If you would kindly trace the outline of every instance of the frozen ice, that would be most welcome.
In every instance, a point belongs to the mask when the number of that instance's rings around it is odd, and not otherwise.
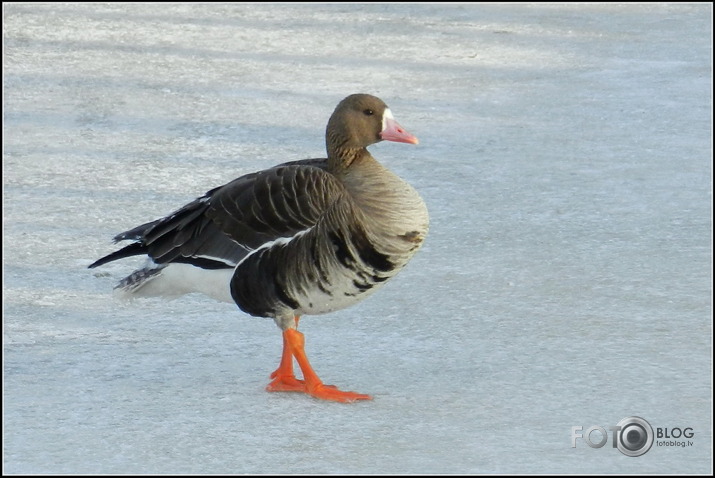
[[[438,4],[12,3],[3,5],[3,158],[4,472],[12,474],[180,473],[217,474],[712,473],[712,6],[708,4]],[[421,140],[419,146],[382,143],[370,148],[375,156],[421,191],[432,216],[426,247],[383,290],[353,308],[301,321],[309,357],[325,382],[375,396],[373,401],[348,405],[321,402],[301,394],[271,394],[263,390],[280,357],[281,337],[272,320],[248,317],[233,306],[193,294],[173,301],[150,299],[122,302],[112,297],[112,286],[140,263],[128,259],[88,271],[86,265],[117,247],[109,241],[117,233],[166,214],[239,175],[289,160],[323,156],[325,122],[339,100],[355,91],[376,94],[389,104],[397,121]],[[591,448],[582,440],[571,446],[572,427],[611,426],[628,416],[642,416],[655,428],[693,428],[692,447],[656,446],[634,459],[611,447]]]

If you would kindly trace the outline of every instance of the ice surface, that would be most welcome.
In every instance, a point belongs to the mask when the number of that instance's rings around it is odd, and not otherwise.
[[[46,4],[3,4],[4,149],[3,153],[4,381],[4,473],[712,473],[712,7],[708,4],[458,4]],[[112,286],[139,263],[127,260],[90,271],[85,266],[113,249],[112,235],[165,214],[233,177],[284,161],[322,155],[324,124],[338,101],[354,91],[382,96],[400,123],[420,139],[420,146],[382,143],[372,153],[416,187],[426,200],[432,217],[427,244],[406,269],[375,296],[350,309],[301,321],[310,358],[326,383],[374,395],[374,401],[348,405],[319,402],[303,395],[266,393],[263,389],[280,356],[281,336],[272,321],[247,317],[234,307],[199,296],[123,303],[112,298]],[[643,416],[655,427],[693,427],[692,447],[657,447],[635,459],[610,448],[571,447],[571,427],[610,426],[631,415]]]

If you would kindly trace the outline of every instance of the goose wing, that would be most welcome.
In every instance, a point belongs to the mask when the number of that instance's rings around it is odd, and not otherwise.
[[[212,190],[164,218],[143,224],[116,236],[115,242],[133,239],[133,243],[96,261],[90,268],[125,257],[146,254],[159,264],[176,262],[187,263],[206,268],[219,268],[234,267],[250,252],[268,243],[283,238],[289,238],[314,226],[325,209],[341,195],[344,187],[334,176],[326,171],[327,163],[323,158],[286,163],[266,170],[243,176]]]

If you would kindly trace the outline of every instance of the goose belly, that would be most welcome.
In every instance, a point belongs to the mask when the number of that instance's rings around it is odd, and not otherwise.
[[[329,276],[330,286],[329,290],[318,283],[309,284],[305,287],[299,288],[296,293],[300,307],[295,311],[296,315],[317,315],[331,312],[349,307],[369,296],[383,285],[390,276],[380,276],[366,273],[348,268],[338,268]]]
[[[231,293],[234,300],[241,309],[254,316],[281,318],[297,315],[313,315],[326,313],[348,307],[368,296],[403,268],[417,248],[414,243],[403,251],[392,250],[388,252],[360,226],[352,225],[332,230],[321,230],[317,228],[305,234],[300,234],[289,240],[279,241],[269,247],[256,250],[238,265],[231,283]],[[407,242],[404,238],[397,241]]]

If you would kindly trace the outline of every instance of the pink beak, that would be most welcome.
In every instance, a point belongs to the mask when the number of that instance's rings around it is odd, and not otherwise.
[[[392,118],[385,118],[384,121],[385,125],[383,130],[380,132],[380,136],[383,140],[414,144],[418,144],[419,140],[414,136],[405,130]]]

